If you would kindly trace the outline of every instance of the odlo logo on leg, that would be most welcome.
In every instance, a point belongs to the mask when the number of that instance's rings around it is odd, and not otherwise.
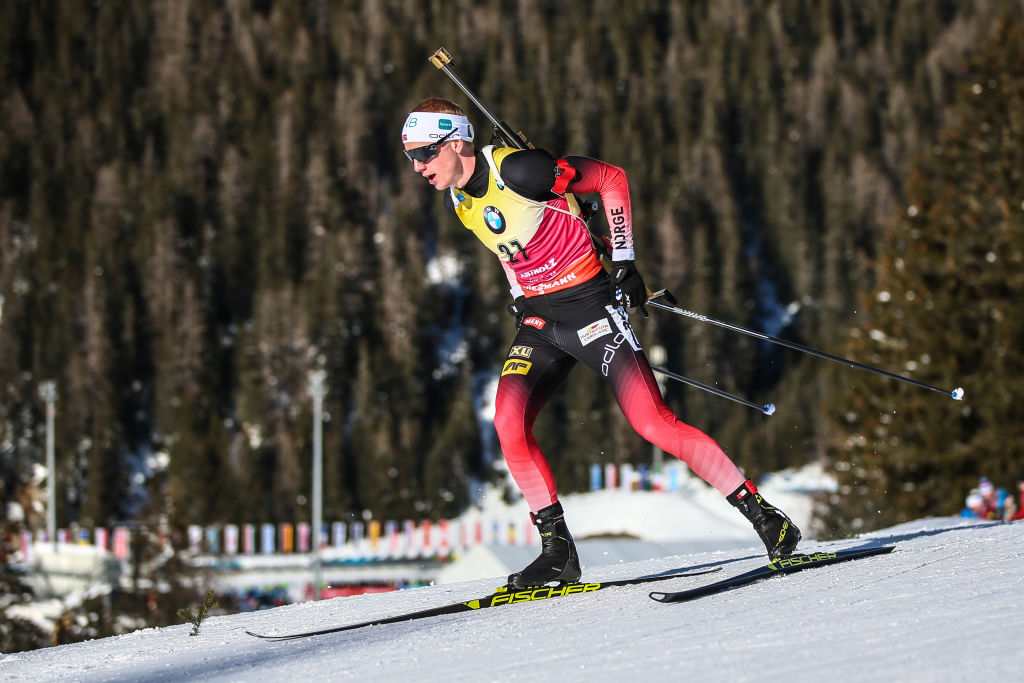
[[[625,336],[622,332],[615,336],[610,344],[605,344],[603,353],[601,369],[603,376],[607,377],[609,372],[609,366],[614,357],[616,352],[625,340]]]

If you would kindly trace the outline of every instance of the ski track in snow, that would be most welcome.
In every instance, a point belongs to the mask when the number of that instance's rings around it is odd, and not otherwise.
[[[328,680],[563,681],[684,680],[759,681],[769,678],[790,681],[928,681],[1019,680],[1024,664],[1017,623],[1024,607],[1020,578],[1024,523],[991,523],[948,518],[923,520],[843,541],[801,544],[802,552],[882,543],[898,545],[893,553],[803,571],[680,604],[660,604],[646,597],[650,590],[683,590],[739,573],[766,562],[759,551],[707,553],[587,569],[585,579],[600,580],[659,573],[671,569],[723,565],[723,572],[593,593],[282,642],[264,642],[245,635],[244,630],[282,634],[355,622],[480,597],[502,582],[500,578],[292,605],[261,612],[213,617],[204,622],[198,637],[190,637],[188,624],[24,653],[0,655],[0,681],[237,681]]]

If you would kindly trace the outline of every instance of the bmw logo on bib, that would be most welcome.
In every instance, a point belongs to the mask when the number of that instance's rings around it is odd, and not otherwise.
[[[506,227],[505,219],[502,213],[496,208],[492,206],[486,206],[483,211],[483,217],[485,222],[492,233],[496,234],[500,234],[505,231]]]

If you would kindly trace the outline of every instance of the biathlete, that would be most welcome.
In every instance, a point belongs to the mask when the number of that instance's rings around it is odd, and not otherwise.
[[[591,158],[576,156],[555,158],[543,150],[487,147],[475,150],[473,127],[461,108],[446,99],[430,98],[417,105],[404,122],[401,139],[414,170],[444,195],[445,204],[474,235],[500,259],[510,285],[517,330],[505,360],[498,385],[494,423],[508,468],[525,498],[542,540],[541,554],[529,566],[509,576],[509,585],[518,588],[577,581],[581,575],[579,558],[565,519],[552,471],[532,432],[538,413],[578,361],[604,377],[627,419],[640,436],[686,463],[690,469],[725,496],[751,522],[772,560],[793,553],[802,535],[784,512],[770,505],[711,437],[679,420],[666,405],[646,357],[631,327],[625,310],[646,304],[647,288],[635,265],[628,181],[622,169]],[[574,194],[599,193],[610,228],[613,264],[610,275],[603,269]]]

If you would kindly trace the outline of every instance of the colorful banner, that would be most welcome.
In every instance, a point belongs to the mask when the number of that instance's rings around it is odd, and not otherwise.
[[[224,549],[226,554],[231,555],[235,555],[238,553],[239,543],[239,530],[237,525],[233,524],[229,524],[224,526]]]
[[[201,548],[203,533],[202,527],[198,525],[189,525],[187,529],[188,545],[188,549],[189,553],[196,555],[201,552]]]
[[[128,529],[124,527],[118,527],[114,529],[112,549],[115,557],[119,560],[127,560],[129,553],[129,548],[130,534]]]
[[[247,555],[251,555],[255,554],[256,550],[255,536],[256,528],[254,524],[244,524],[242,528],[242,545],[243,553]]]
[[[449,530],[449,524],[448,520],[441,520],[437,523],[438,531],[438,551],[441,556],[446,556],[450,553],[451,547],[451,542]]]
[[[275,525],[268,523],[261,524],[261,550],[263,554],[273,554],[275,551]]]
[[[638,467],[639,486],[640,490],[647,491],[651,490],[652,486],[650,469],[647,464],[642,463]]]
[[[288,523],[282,523],[280,526],[280,534],[281,552],[286,553],[292,553],[294,550],[294,528],[292,524]]]
[[[629,491],[634,489],[635,477],[633,466],[627,463],[621,464],[621,486],[622,490]]]
[[[364,550],[364,533],[365,527],[363,522],[359,521],[356,521],[351,524],[351,537],[350,541],[357,553],[362,553]]]
[[[429,554],[434,550],[432,534],[432,524],[430,520],[423,520],[420,525],[422,536],[422,543],[421,548],[424,550],[425,554]]]
[[[415,523],[411,520],[405,520],[403,524],[404,533],[406,541],[406,553],[410,556],[415,556],[417,548],[416,528]]]
[[[347,525],[342,522],[334,522],[331,526],[332,547],[340,549],[345,545],[347,538],[346,539]]]
[[[220,529],[216,526],[208,526],[205,531],[207,552],[214,555],[219,555],[221,551],[220,546]]]
[[[398,555],[400,552],[400,547],[398,529],[398,523],[393,520],[385,521],[385,535],[387,539],[387,546],[388,550],[391,555]]]
[[[605,489],[609,490],[613,490],[617,488],[618,468],[613,464],[607,464],[604,469],[605,471]]]
[[[669,478],[668,491],[673,492],[678,491],[680,486],[680,470],[676,467],[669,468]]]
[[[533,545],[539,542],[540,538],[539,534],[535,526],[529,518],[523,524],[524,531],[523,536],[523,545]]]

